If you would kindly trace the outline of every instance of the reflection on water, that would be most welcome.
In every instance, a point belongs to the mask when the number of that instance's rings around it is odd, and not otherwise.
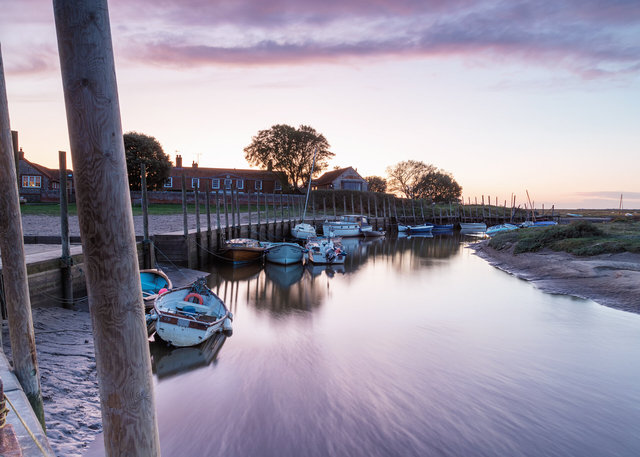
[[[314,456],[640,456],[640,436],[636,430],[640,421],[639,348],[637,341],[640,316],[602,307],[591,301],[543,294],[528,284],[490,267],[464,247],[472,238],[458,233],[432,236],[365,240],[346,239],[347,258],[343,267],[252,265],[233,268],[214,268],[209,284],[235,313],[233,337],[207,357],[195,352],[184,355],[152,346],[162,455]]]
[[[226,336],[222,333],[218,333],[204,343],[194,347],[177,347],[171,346],[161,340],[155,340],[150,343],[150,349],[153,373],[157,375],[160,379],[170,376],[186,372],[193,369],[209,365],[215,361],[218,353],[226,340]]]

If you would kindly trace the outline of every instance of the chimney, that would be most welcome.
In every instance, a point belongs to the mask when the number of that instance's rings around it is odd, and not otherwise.
[[[198,168],[198,163],[195,161],[193,161],[192,164],[192,168]]]
[[[182,156],[180,155],[176,155],[176,168],[182,168]]]
[[[20,148],[18,155],[18,156],[20,160],[24,160],[24,152],[22,148]]]

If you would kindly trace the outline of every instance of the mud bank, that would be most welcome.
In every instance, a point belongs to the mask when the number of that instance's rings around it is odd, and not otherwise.
[[[89,313],[58,308],[35,308],[33,314],[38,363],[41,377],[41,388],[43,396],[47,437],[56,455],[68,457],[82,457],[85,449],[102,430],[102,425],[91,322]],[[3,347],[8,359],[12,360],[7,322],[3,321]]]
[[[602,305],[640,314],[640,254],[625,253],[600,255],[589,257],[579,257],[566,253],[547,250],[534,253],[513,254],[513,247],[502,250],[496,250],[488,246],[488,241],[484,240],[470,246],[476,254],[494,266],[517,277],[530,281],[543,292],[570,295],[593,300]]]

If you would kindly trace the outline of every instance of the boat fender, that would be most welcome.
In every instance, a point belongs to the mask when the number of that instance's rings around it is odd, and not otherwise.
[[[168,292],[168,289],[166,288],[161,288],[158,293],[160,295],[164,294],[164,293]]]
[[[203,303],[203,299],[201,295],[196,293],[189,293],[189,294],[185,296],[184,301],[191,301],[188,299],[193,298],[195,298],[201,306]]]

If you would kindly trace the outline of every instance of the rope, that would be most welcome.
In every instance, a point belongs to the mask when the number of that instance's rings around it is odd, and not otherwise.
[[[169,264],[171,264],[176,270],[179,273],[185,278],[183,279],[189,279],[186,274],[182,271],[180,267],[170,260],[170,258],[156,246],[154,246],[155,250],[163,256]]]
[[[4,399],[8,402],[15,413],[26,430],[34,442],[38,447],[44,456],[47,457],[48,454],[42,446],[40,442],[38,441],[33,433],[29,428],[25,422],[17,411],[15,407],[5,393],[4,395]]]
[[[6,426],[7,422],[6,420],[9,410],[6,405],[6,401],[3,397],[0,401],[0,429],[2,429]]]

